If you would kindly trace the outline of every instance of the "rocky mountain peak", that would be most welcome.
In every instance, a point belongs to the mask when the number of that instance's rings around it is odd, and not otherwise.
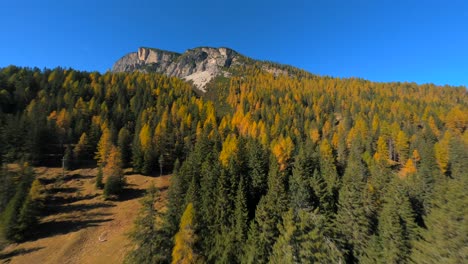
[[[238,64],[241,55],[231,49],[223,47],[218,48],[206,47],[201,47],[188,50],[181,54],[179,53],[144,47],[140,47],[137,52],[133,52],[126,55],[117,61],[114,65],[112,71],[115,72],[130,72],[135,71],[163,73],[169,76],[179,77],[192,82],[200,90],[204,92],[207,83],[220,74],[225,75],[230,75],[226,70],[232,66]]]

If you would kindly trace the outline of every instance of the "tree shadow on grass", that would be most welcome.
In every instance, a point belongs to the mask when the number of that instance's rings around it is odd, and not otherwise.
[[[71,196],[65,197],[57,196],[49,197],[46,201],[46,207],[52,206],[60,206],[66,204],[77,202],[79,201],[90,200],[100,195],[98,194],[87,194],[89,195],[75,196]]]
[[[68,174],[63,177],[62,176],[61,174],[54,177],[48,178],[39,178],[39,182],[40,180],[41,184],[46,185],[52,184],[60,181],[65,182],[67,182],[73,180],[81,180],[94,178],[95,176],[90,175],[86,175],[78,174],[74,173],[76,174]]]
[[[66,182],[71,180],[84,179],[90,179],[95,177],[96,176],[89,175],[73,174],[69,174],[67,175],[61,179]]]
[[[34,247],[30,248],[26,248],[16,249],[12,251],[3,253],[0,253],[0,260],[7,260],[14,257],[24,255],[43,249],[45,247]]]
[[[67,233],[78,231],[85,228],[89,227],[98,226],[103,223],[108,222],[113,220],[113,218],[107,218],[103,219],[81,220],[71,220],[55,221],[51,221],[39,224],[37,228],[37,232],[31,236],[31,239],[38,239],[58,235],[69,234]]]
[[[102,208],[108,208],[115,207],[115,205],[107,203],[97,202],[99,203],[81,204],[65,204],[49,205],[47,208],[47,212],[48,214],[61,213],[84,212],[91,210]]]
[[[59,187],[55,188],[49,188],[48,191],[49,194],[65,193],[68,194],[76,193],[78,190],[78,188],[70,187]]]
[[[146,190],[142,189],[126,188],[125,187],[119,197],[118,201],[127,201],[140,198],[145,194]]]

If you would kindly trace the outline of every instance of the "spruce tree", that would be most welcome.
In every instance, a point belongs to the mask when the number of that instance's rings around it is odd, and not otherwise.
[[[249,173],[251,185],[249,188],[249,210],[252,216],[262,195],[266,194],[268,187],[268,156],[259,142],[252,140],[249,143],[248,161]]]
[[[98,170],[95,181],[95,187],[98,189],[102,189],[104,188],[103,177],[103,173],[101,165],[100,167],[99,165]]]
[[[290,202],[292,207],[297,208],[311,208],[315,204],[319,204],[315,197],[313,197],[313,190],[310,184],[308,184],[312,179],[315,168],[314,162],[310,148],[306,148],[303,146],[299,151],[299,152],[295,159],[292,175],[289,180],[289,196]]]
[[[34,179],[34,174],[31,167],[27,164],[25,164],[20,168],[19,177],[20,182],[17,184],[15,195],[11,199],[2,215],[2,230],[0,230],[3,237],[7,240],[12,241],[22,241],[25,237],[25,232],[29,226],[26,225],[29,220],[36,218],[34,214],[28,215],[33,207],[31,205],[31,198],[27,202],[31,185]]]
[[[356,261],[363,255],[370,235],[370,225],[365,206],[363,194],[366,186],[365,181],[367,175],[367,171],[361,157],[359,148],[354,147],[351,152],[348,160],[347,165],[343,179],[342,187],[339,194],[338,211],[336,217],[337,232],[342,242],[343,247],[347,250],[347,261]]]
[[[244,245],[247,239],[248,223],[249,218],[248,217],[248,213],[246,192],[243,178],[241,178],[236,195],[234,211],[233,217],[234,217],[233,229],[234,235],[234,246],[233,250],[234,250],[233,254],[235,258],[235,262],[240,263],[243,254],[241,246],[235,246],[238,245]]]
[[[278,170],[278,164],[273,161],[270,169],[269,178],[269,188],[267,194],[261,198],[255,214],[254,222],[250,227],[248,238],[245,248],[245,254],[243,262],[248,263],[265,263],[267,262],[273,246],[279,234],[278,225],[281,221],[282,215],[287,209],[287,198],[284,181],[284,176]]]
[[[131,157],[131,143],[132,141],[130,133],[127,128],[123,127],[124,128],[121,128],[118,134],[117,146],[118,146],[121,151],[122,157],[122,161],[123,167],[127,167],[130,163]]]
[[[326,210],[331,213],[336,213],[336,203],[337,203],[336,199],[338,196],[339,184],[340,186],[339,180],[331,147],[327,140],[323,140],[321,144],[319,150],[320,148],[320,173],[323,180],[324,185],[327,191],[326,198],[327,196],[327,206]]]
[[[388,187],[388,192],[385,197],[383,207],[379,217],[378,232],[379,237],[382,247],[382,260],[384,260],[388,263],[404,263],[408,261],[411,251],[411,245],[412,241],[416,236],[417,225],[416,225],[413,211],[407,194],[399,179],[395,178],[394,182]]]
[[[315,212],[302,209],[290,209],[283,217],[283,221],[280,227],[280,235],[273,247],[273,250],[268,262],[280,264],[285,263],[339,263],[343,261],[342,256],[334,242],[326,236],[326,219],[316,211]]]
[[[23,204],[19,213],[18,221],[18,225],[16,237],[17,240],[23,240],[29,236],[33,233],[38,224],[38,219],[42,205],[43,199],[42,190],[42,186],[39,180],[35,179],[32,183],[28,194]]]
[[[159,190],[153,185],[147,189],[146,194],[140,201],[141,205],[141,208],[135,221],[133,230],[129,235],[129,237],[133,243],[135,248],[129,252],[125,259],[125,263],[167,263],[170,252],[170,249],[167,244],[167,241],[161,233],[161,213],[155,208],[155,204],[159,197]]]
[[[422,230],[420,239],[414,242],[414,248],[410,259],[415,263],[466,263],[468,259],[468,224],[467,220],[468,210],[468,196],[465,194],[468,187],[468,176],[465,170],[463,177],[456,179],[448,179],[435,188],[435,197],[432,203],[431,209],[425,220],[426,227]]]

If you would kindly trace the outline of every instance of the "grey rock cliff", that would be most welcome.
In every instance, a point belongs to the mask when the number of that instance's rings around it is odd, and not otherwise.
[[[241,55],[233,50],[226,48],[212,48],[206,47],[190,49],[182,54],[155,49],[140,47],[137,52],[129,53],[117,61],[114,65],[112,71],[115,72],[130,72],[135,71],[163,73],[169,76],[173,76],[185,79],[193,82],[198,89],[205,92],[205,87],[207,83],[220,74],[228,75],[228,72],[224,71],[233,65],[238,65]]]

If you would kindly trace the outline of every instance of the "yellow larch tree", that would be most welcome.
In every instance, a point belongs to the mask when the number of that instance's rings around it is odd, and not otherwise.
[[[219,159],[221,163],[224,167],[227,167],[231,158],[232,157],[237,153],[238,149],[238,142],[237,138],[235,134],[229,134],[226,138],[222,145],[222,149],[219,156]]]
[[[289,161],[291,159],[292,153],[294,149],[294,144],[291,138],[287,136],[285,137],[281,136],[280,138],[272,142],[272,152],[275,156],[279,165],[279,170],[282,171],[286,169]]]
[[[198,263],[200,259],[194,250],[194,246],[197,240],[197,237],[195,233],[195,212],[192,203],[189,203],[186,208],[181,218],[179,229],[177,233],[174,238],[174,242],[175,242],[172,254],[172,264],[187,264]]]

